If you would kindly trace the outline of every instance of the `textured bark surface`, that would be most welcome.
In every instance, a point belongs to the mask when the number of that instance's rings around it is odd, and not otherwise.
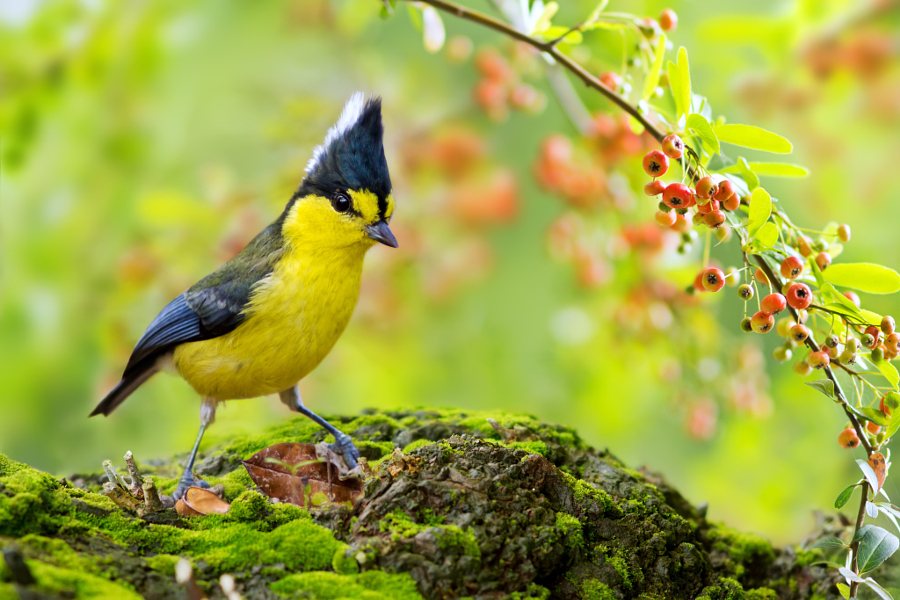
[[[295,419],[260,435],[243,438],[207,453],[197,472],[223,487],[232,507],[228,515],[182,518],[170,510],[137,518],[98,493],[104,479],[101,475],[78,475],[61,481],[0,456],[0,541],[6,560],[0,562],[0,598],[186,598],[185,588],[175,582],[174,565],[181,556],[191,559],[197,584],[213,598],[224,598],[217,578],[230,572],[244,598],[478,598],[643,599],[838,598],[832,574],[812,563],[821,556],[799,548],[773,548],[765,539],[714,524],[655,474],[628,469],[609,453],[586,447],[572,430],[521,416],[421,410],[336,419],[357,441],[371,468],[363,498],[354,506],[326,505],[308,510],[269,503],[254,487],[239,461],[272,444],[287,441],[320,442],[325,435],[304,419]],[[174,488],[178,459],[144,466],[164,493]]]

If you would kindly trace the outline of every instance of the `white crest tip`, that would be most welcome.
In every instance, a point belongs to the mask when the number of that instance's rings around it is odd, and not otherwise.
[[[328,131],[323,144],[315,147],[312,156],[307,165],[305,172],[308,173],[312,172],[318,164],[330,144],[339,137],[355,125],[361,116],[365,105],[365,97],[364,93],[360,91],[353,94],[346,103],[339,119]]]

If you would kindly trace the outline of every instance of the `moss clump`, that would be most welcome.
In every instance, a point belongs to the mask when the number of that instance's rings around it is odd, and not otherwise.
[[[141,596],[135,592],[127,584],[123,585],[111,582],[81,570],[58,567],[35,560],[28,560],[27,564],[37,582],[36,587],[42,591],[61,594],[72,594],[79,599],[90,600],[107,600],[111,598],[122,600],[141,600]]]
[[[582,600],[615,600],[615,597],[611,589],[605,584],[595,579],[586,579],[581,584]]]
[[[509,596],[510,600],[548,600],[552,592],[546,587],[533,583],[528,586],[525,592],[515,592]]]
[[[415,582],[408,574],[389,574],[377,571],[369,571],[355,576],[323,572],[306,573],[290,575],[274,583],[269,587],[276,593],[286,598],[314,598],[318,600],[422,600],[422,596],[417,592]]]
[[[746,600],[747,597],[740,583],[733,579],[724,577],[720,577],[716,585],[707,586],[695,600]]]
[[[152,569],[168,576],[174,577],[175,573],[175,566],[182,557],[169,554],[160,554],[146,558],[147,565]]]
[[[582,525],[577,518],[569,514],[559,511],[556,515],[556,526],[560,529],[567,540],[567,545],[571,548],[580,548],[584,546],[584,540],[583,536]]]
[[[332,568],[336,573],[344,575],[354,575],[359,573],[359,566],[355,558],[347,547],[342,547],[336,551],[332,559]]]
[[[419,439],[405,446],[402,450],[403,454],[408,454],[417,449],[428,445],[434,443],[429,440],[425,439]]]
[[[580,503],[588,501],[596,503],[603,507],[604,512],[612,511],[617,509],[615,501],[603,490],[598,489],[592,486],[584,480],[577,479],[572,475],[562,471],[558,472],[568,487],[572,489],[575,501]]]
[[[768,588],[758,588],[756,589],[748,590],[746,593],[746,600],[778,600],[778,595],[775,590]]]
[[[549,449],[546,443],[537,439],[536,441],[516,441],[502,444],[510,448],[523,450],[530,454],[538,454],[545,457],[549,457]]]

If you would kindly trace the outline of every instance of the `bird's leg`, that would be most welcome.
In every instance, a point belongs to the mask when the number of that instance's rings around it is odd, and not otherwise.
[[[338,454],[342,455],[349,468],[353,470],[358,464],[359,452],[348,435],[339,430],[305,406],[301,398],[298,386],[294,386],[279,393],[282,402],[287,405],[290,410],[303,414],[321,426],[335,438],[335,443],[330,446]]]
[[[193,473],[193,468],[202,438],[208,425],[212,424],[215,420],[216,404],[216,400],[211,398],[204,398],[200,410],[200,420],[201,424],[199,432],[177,487],[172,497],[177,500],[181,498],[190,487],[199,487],[208,488],[210,487],[208,482],[197,479]]]

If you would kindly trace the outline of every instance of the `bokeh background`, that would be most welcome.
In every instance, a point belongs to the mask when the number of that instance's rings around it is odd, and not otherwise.
[[[438,53],[425,52],[421,33],[403,3],[385,20],[377,0],[261,1],[0,1],[0,452],[60,475],[91,469],[129,449],[144,459],[185,451],[196,433],[199,400],[183,381],[158,375],[108,419],[86,419],[90,409],[116,383],[134,343],[161,306],[235,253],[278,214],[301,178],[306,161],[354,90],[383,95],[386,142],[398,206],[393,223],[401,249],[374,248],[368,257],[361,301],[350,327],[329,358],[300,385],[308,405],[323,413],[419,406],[522,412],[575,427],[590,444],[609,448],[628,463],[661,471],[695,503],[709,502],[710,516],[783,542],[796,541],[814,526],[813,510],[829,508],[839,490],[858,477],[851,455],[835,443],[844,419],[834,406],[770,356],[778,340],[739,332],[742,304],[733,293],[697,298],[681,292],[698,270],[698,250],[682,255],[652,221],[655,204],[642,195],[641,155],[649,143],[632,133],[606,102],[581,87],[549,82],[545,62],[491,32],[446,17],[447,43]],[[760,0],[756,2],[613,0],[608,8],[654,17],[670,5],[681,19],[670,39],[689,48],[695,91],[707,95],[715,113],[780,132],[795,143],[791,161],[811,168],[808,179],[763,181],[798,224],[820,230],[828,221],[847,222],[855,234],[841,259],[879,262],[900,269],[897,175],[900,158],[900,22],[896,2]],[[289,416],[276,398],[228,403],[208,435],[208,444]],[[629,73],[622,57],[636,37],[598,29],[575,52],[591,71]],[[554,22],[573,24],[593,10],[595,0],[566,1]],[[900,313],[897,297],[862,296],[879,313]],[[735,263],[736,251],[723,245],[712,252],[723,265]],[[488,83],[490,70],[508,69],[502,87]]]

